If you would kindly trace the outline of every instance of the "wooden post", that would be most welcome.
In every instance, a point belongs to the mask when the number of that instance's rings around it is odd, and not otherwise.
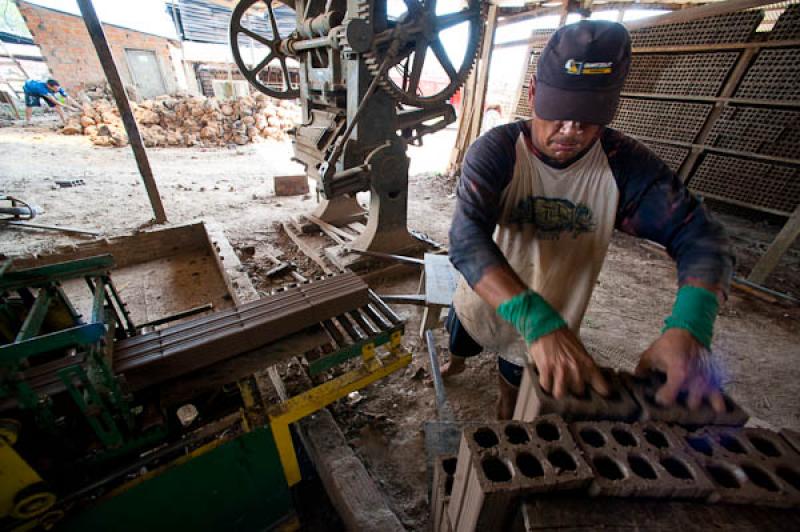
[[[766,252],[758,261],[748,276],[747,280],[753,283],[759,284],[763,284],[767,278],[772,272],[779,262],[783,255],[800,235],[800,205],[798,205],[791,216],[787,221]]]
[[[559,27],[565,26],[568,15],[570,11],[571,0],[562,0],[562,4],[560,14]]]
[[[721,2],[715,2],[696,7],[674,11],[670,13],[635,21],[625,24],[629,31],[646,27],[687,22],[703,18],[715,16],[758,7],[775,3],[774,0],[728,0]]]
[[[732,97],[749,68],[759,48],[747,48],[740,54],[734,67],[720,94],[721,98]],[[695,139],[694,144],[699,145],[705,144],[715,124],[722,114],[727,104],[723,102],[716,102],[701,130]],[[681,165],[677,173],[682,182],[688,185],[693,172],[704,150],[702,147],[694,148],[693,146],[689,155]]]
[[[155,216],[155,222],[159,224],[165,223],[167,219],[164,209],[140,133],[131,109],[130,104],[101,24],[93,6],[91,0],[77,0],[80,9],[87,29],[95,48],[116,102],[127,134]]]
[[[482,46],[480,60],[478,64],[480,68],[473,103],[473,112],[474,114],[471,126],[468,144],[471,144],[480,134],[487,90],[488,90],[489,74],[495,38],[497,18],[497,4],[490,4],[488,11],[487,23]]]
[[[481,49],[481,54],[462,89],[462,105],[455,145],[452,151],[448,168],[448,173],[452,175],[460,173],[461,165],[468,148],[479,135],[482,121],[483,111],[488,84],[489,72],[497,24],[498,10],[496,4],[490,4],[488,14],[485,33]]]

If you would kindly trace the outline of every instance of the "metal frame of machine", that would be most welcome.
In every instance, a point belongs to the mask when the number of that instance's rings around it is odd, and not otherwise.
[[[361,362],[343,374],[273,406],[261,397],[253,374],[230,374],[227,406],[200,424],[177,429],[175,422],[147,425],[148,411],[154,407],[152,387],[129,392],[124,375],[115,375],[112,357],[116,343],[139,334],[111,280],[112,257],[105,255],[13,272],[5,263],[0,280],[2,331],[6,340],[0,347],[0,396],[3,415],[14,414],[0,424],[0,529],[21,530],[34,526],[51,527],[56,521],[63,530],[99,530],[112,525],[117,529],[136,530],[144,526],[159,529],[191,522],[202,528],[243,513],[249,516],[244,528],[263,528],[280,524],[291,507],[290,487],[300,482],[301,474],[292,440],[290,424],[361,388],[409,364],[412,356],[401,347],[403,321],[370,290],[367,304],[315,325],[322,342],[307,354],[311,375],[318,375],[355,358]],[[91,315],[85,322],[71,302],[61,284],[85,280],[92,293]],[[203,482],[250,486],[239,494],[221,497],[215,490],[202,490]],[[55,371],[61,381],[57,398],[36,384],[38,376]],[[64,468],[38,470],[42,459],[67,461]],[[132,518],[126,516],[138,505],[149,507]],[[175,489],[183,485],[194,486],[184,494]],[[64,475],[75,478],[51,478],[54,470]],[[200,511],[197,502],[208,498],[207,503]],[[169,520],[158,513],[170,511]],[[269,353],[270,343],[260,349]],[[172,506],[161,508],[167,499]]]
[[[366,229],[350,246],[354,249],[397,253],[419,247],[419,242],[409,235],[407,227],[408,177],[407,145],[456,121],[454,108],[446,102],[465,81],[479,52],[487,3],[479,0],[463,0],[460,9],[441,14],[435,0],[404,0],[405,12],[390,16],[388,0],[282,0],[297,13],[295,32],[280,35],[271,1],[241,0],[232,13],[230,37],[234,58],[243,75],[260,91],[277,98],[301,98],[304,120],[294,131],[295,159],[305,165],[309,176],[318,181],[318,190],[325,199],[314,214],[323,221],[335,225],[364,213],[354,195],[369,189],[371,197]],[[420,94],[420,83],[429,49],[450,82],[433,94]],[[460,63],[453,63],[440,39],[440,33],[462,24],[467,25],[465,53]],[[285,76],[282,90],[267,86],[259,76],[277,61]],[[253,66],[244,61],[243,45],[248,39],[262,48],[265,57]],[[286,64],[288,57],[301,62],[299,86],[292,85]],[[246,23],[259,16],[268,20],[268,32],[260,33]],[[330,258],[342,266],[350,264],[340,256],[348,254],[342,249],[329,250]]]

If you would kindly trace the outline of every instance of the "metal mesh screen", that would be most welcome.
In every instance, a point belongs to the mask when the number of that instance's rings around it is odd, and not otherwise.
[[[538,30],[533,30],[530,38],[531,46],[536,49],[543,49],[550,38],[553,34],[555,30],[547,29],[542,29]]]
[[[717,154],[707,154],[689,183],[690,188],[699,193],[712,195],[720,199],[728,200],[758,209],[765,209],[790,214],[800,202],[800,168],[749,160]]]
[[[778,19],[769,35],[769,40],[791,40],[800,39],[800,4],[796,4],[787,8]]]
[[[683,147],[667,144],[655,142],[645,142],[644,144],[649,148],[676,173],[689,153],[689,149]]]
[[[778,100],[800,100],[800,48],[790,48],[788,49],[766,49],[759,52],[755,61],[736,90],[735,97],[742,98]]]
[[[788,158],[800,159],[800,111],[744,107],[727,107],[714,124],[706,143],[714,147]]]
[[[762,19],[763,13],[759,10],[753,10],[727,14],[681,23],[642,28],[631,32],[632,44],[633,48],[675,46],[701,44],[713,44],[747,42],[756,30]]]
[[[517,103],[514,110],[514,116],[523,117],[527,118],[531,116],[532,110],[529,104],[528,96],[529,98],[530,78],[535,74],[540,53],[537,50],[530,55],[527,69],[522,81],[522,89]]]
[[[675,102],[668,101],[622,98],[617,113],[611,126],[624,132],[633,135],[674,141],[693,142],[703,125],[712,107],[711,104]]]
[[[718,96],[724,82],[739,56],[739,52],[684,54],[633,54],[631,68],[623,90],[627,92],[648,93],[671,95]]]

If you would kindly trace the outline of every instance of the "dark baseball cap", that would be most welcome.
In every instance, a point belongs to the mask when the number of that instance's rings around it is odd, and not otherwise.
[[[621,90],[630,67],[631,53],[630,37],[623,25],[613,22],[584,20],[561,28],[553,34],[539,57],[536,75],[535,98],[535,112],[537,117],[547,120],[572,120],[592,124],[607,124],[612,121],[618,105]]]

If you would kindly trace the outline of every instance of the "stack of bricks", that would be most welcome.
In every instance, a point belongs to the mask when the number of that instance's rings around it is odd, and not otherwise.
[[[571,396],[558,401],[540,387],[535,369],[525,371],[514,421],[484,424],[464,429],[456,462],[452,456],[442,460],[435,472],[433,506],[434,532],[486,530],[502,530],[510,524],[522,497],[559,491],[586,491],[592,496],[664,498],[783,507],[800,507],[800,433],[785,429],[779,433],[763,429],[742,427],[749,417],[728,395],[724,396],[726,411],[718,414],[705,402],[698,410],[689,411],[684,395],[671,407],[660,406],[653,397],[664,380],[659,374],[643,378],[603,369],[612,392],[605,398],[588,389],[582,397]]]
[[[584,460],[565,422],[559,416],[544,416],[532,423],[505,422],[482,425],[465,429],[460,444],[455,474],[447,511],[450,526],[455,531],[503,529],[507,524],[521,496],[545,492],[580,489],[588,485],[592,477],[592,472]],[[434,516],[442,510],[434,505]],[[438,531],[445,531],[440,519]]]
[[[453,531],[448,513],[449,502],[452,491],[457,461],[457,456],[444,455],[439,457],[434,461],[433,478],[433,486],[431,496],[431,506],[433,510],[432,516],[433,530],[437,531],[449,532]]]

